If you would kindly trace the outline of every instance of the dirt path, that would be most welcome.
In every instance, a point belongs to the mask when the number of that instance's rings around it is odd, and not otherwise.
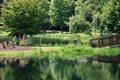
[[[33,48],[26,46],[27,47],[19,46],[15,46],[15,48],[11,47],[13,46],[6,47],[6,49],[3,48],[2,44],[0,44],[0,51],[4,51],[13,50],[32,50]]]

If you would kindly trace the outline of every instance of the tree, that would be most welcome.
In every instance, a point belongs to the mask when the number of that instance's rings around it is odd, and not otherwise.
[[[74,15],[76,16],[72,16],[70,19],[68,25],[69,23],[69,31],[72,33],[80,33],[90,30],[90,23],[86,21],[84,17],[80,15]]]
[[[55,27],[59,27],[58,28],[60,27],[62,32],[63,28],[64,27],[68,24],[66,24],[69,19],[69,18],[72,14],[74,12],[71,13],[72,10],[73,12],[73,8],[74,0],[51,0],[50,8],[49,12],[50,20],[51,24]]]
[[[40,21],[40,16],[42,16],[41,13],[42,8],[41,8],[39,0],[12,0],[8,2],[5,2],[2,9],[2,17],[4,22],[4,26],[6,26],[7,31],[11,32],[10,33],[9,35],[18,37],[22,37],[24,35],[31,35],[39,33],[40,29],[41,29],[40,26],[41,22]]]
[[[93,31],[95,31],[95,34],[97,30],[100,30],[101,25],[100,27],[101,23],[101,14],[99,12],[97,13],[93,16],[93,20],[91,24],[93,27]]]
[[[72,33],[77,33],[84,32],[88,32],[90,29],[90,25],[91,19],[90,21],[91,18],[89,17],[91,17],[89,13],[87,12],[90,10],[87,9],[85,4],[83,4],[85,3],[80,0],[79,0],[75,2],[75,6],[76,4],[75,9],[75,15],[69,18],[69,24],[68,22],[69,26],[69,31]]]
[[[41,16],[39,17],[40,19],[41,24],[40,25],[41,29],[44,30],[45,33],[47,28],[48,29],[50,26],[50,24],[49,19],[50,19],[48,14],[49,10],[49,6],[50,2],[47,0],[40,0],[40,4],[42,9],[41,12]]]
[[[120,1],[118,0],[109,0],[105,6],[104,5],[103,11],[102,18],[103,16],[103,21],[102,25],[103,25],[107,28],[108,32],[113,33],[120,34]],[[112,6],[112,7],[111,8],[111,6]]]

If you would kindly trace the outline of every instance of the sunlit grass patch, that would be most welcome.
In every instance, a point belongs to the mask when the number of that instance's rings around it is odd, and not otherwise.
[[[4,51],[0,51],[0,57],[18,57],[29,56],[33,57],[31,56],[35,57],[33,56],[39,56],[35,54],[40,54],[43,50],[44,52],[54,49],[56,50],[60,48],[61,47],[34,47],[34,49],[30,50],[12,50]]]
[[[84,47],[86,46],[72,45],[66,45],[68,46],[56,47],[37,47],[37,48],[33,50],[17,51],[0,51],[0,57],[26,57],[24,56],[31,57],[40,57],[38,58],[47,57],[53,58],[51,57],[58,58],[67,59],[74,60],[78,60],[82,58],[89,57],[91,57],[96,54],[111,56],[112,55],[116,55],[120,54],[120,52],[119,48],[111,48],[107,47],[103,48],[92,48],[88,46]]]
[[[117,48],[104,47],[106,48],[95,48],[94,53],[102,55],[108,55],[109,56],[116,55],[120,54],[120,48],[116,47]]]

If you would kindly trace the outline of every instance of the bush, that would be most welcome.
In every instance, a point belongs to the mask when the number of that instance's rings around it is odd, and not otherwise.
[[[0,35],[0,42],[2,42],[6,40],[7,36],[5,35]]]

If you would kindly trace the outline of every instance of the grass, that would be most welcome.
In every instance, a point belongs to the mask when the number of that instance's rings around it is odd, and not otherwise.
[[[120,52],[119,48],[90,48],[89,46],[87,47],[80,47],[79,45],[73,46],[75,45],[66,45],[68,46],[60,47],[42,47],[38,49],[33,50],[21,51],[1,51],[0,53],[0,57],[26,57],[24,56],[31,57],[37,57],[42,58],[44,57],[57,58],[72,60],[78,60],[82,58],[89,57],[90,57],[96,54],[111,56],[120,54]]]
[[[111,56],[120,54],[120,48],[116,47],[117,48],[104,47],[106,48],[96,48],[94,51],[94,53],[98,54]]]
[[[62,33],[64,34],[58,33],[52,33],[50,34],[39,34],[32,37],[28,37],[29,41],[31,46],[53,46],[58,45],[56,46],[66,45],[72,43],[73,40],[77,40],[78,44],[89,44],[89,40],[90,36],[89,35],[81,34],[72,34]]]
[[[36,48],[35,50],[19,51],[0,51],[0,57],[21,57],[25,56],[34,57],[52,57],[50,58],[54,57],[58,58],[67,59],[73,60],[82,58],[86,57],[90,57],[94,55],[94,54],[98,54],[111,56],[112,55],[116,55],[120,54],[120,52],[119,48],[111,48],[107,47],[103,48],[91,48],[90,45],[89,41],[90,39],[91,38],[95,36],[96,38],[96,35],[90,36],[91,35],[80,34],[76,34],[62,33],[64,34],[59,33],[55,32],[57,33],[52,33],[40,34],[32,36],[33,37],[28,36],[29,44],[31,47],[35,47]],[[0,41],[4,40],[6,37],[6,35],[0,35]],[[77,45],[73,45],[72,41],[76,39],[77,41]],[[98,34],[97,35],[98,37]]]
[[[56,46],[67,45],[73,42],[73,40],[77,40],[77,43],[80,44],[89,45],[89,39],[92,37],[89,35],[87,35],[83,33],[79,34],[75,34],[65,33],[61,34],[60,32],[56,32],[52,33],[53,32],[47,32],[49,33],[35,35],[31,37],[32,36],[29,36],[27,37],[29,42],[29,46]],[[8,34],[2,33],[4,34],[0,34],[0,42],[6,39],[7,35]]]
[[[41,54],[41,52],[55,49],[56,50],[60,48],[60,47],[55,48],[57,47],[33,47],[36,49],[30,50],[23,50],[25,51],[17,50],[4,51],[0,51],[0,57],[24,57],[25,56],[32,57],[32,56],[36,57]],[[37,54],[39,55],[36,55]]]

